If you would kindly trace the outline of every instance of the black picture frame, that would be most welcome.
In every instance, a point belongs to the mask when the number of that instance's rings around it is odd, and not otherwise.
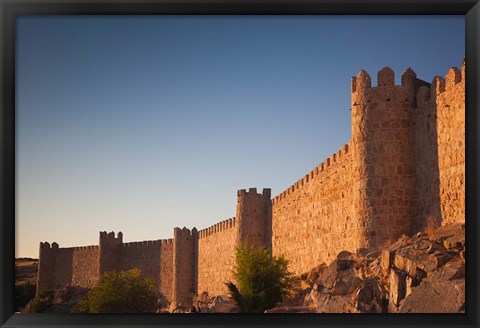
[[[480,199],[478,192],[479,144],[479,73],[480,5],[478,0],[459,1],[455,0],[432,1],[399,0],[389,1],[367,0],[304,0],[300,1],[286,0],[195,0],[72,0],[0,0],[1,44],[0,60],[1,70],[1,86],[0,90],[1,110],[0,129],[1,133],[0,152],[1,213],[0,228],[1,235],[0,252],[0,324],[4,327],[66,327],[147,326],[152,327],[205,326],[301,326],[305,327],[322,326],[342,327],[367,326],[397,326],[479,327],[479,321],[479,243],[478,206]],[[378,14],[385,15],[414,14],[418,15],[437,14],[448,14],[465,15],[466,25],[466,46],[465,53],[467,65],[466,80],[466,281],[466,314],[460,314],[324,314],[320,315],[304,314],[247,315],[227,314],[206,314],[186,315],[170,314],[132,315],[128,314],[108,315],[14,314],[15,200],[15,19],[17,15],[76,15],[80,14],[110,15],[197,14],[221,15],[264,14],[286,15],[343,14]]]

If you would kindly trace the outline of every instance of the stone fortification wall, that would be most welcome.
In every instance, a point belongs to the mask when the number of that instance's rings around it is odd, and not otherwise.
[[[172,299],[173,291],[173,276],[174,272],[173,263],[173,239],[162,240],[160,247],[160,272],[159,291],[169,299]]]
[[[456,222],[465,222],[465,63],[460,70],[454,67],[449,70],[445,78],[438,76],[434,78],[430,88],[424,87],[419,90],[417,96],[418,109],[415,118],[415,155],[417,198],[416,218],[420,226],[424,226],[427,219],[432,218],[444,225]]]
[[[129,270],[135,268],[139,268],[144,276],[152,278],[158,289],[160,285],[160,269],[161,247],[161,240],[156,240],[152,241],[149,241],[122,243],[120,269],[123,270]]]
[[[425,227],[428,219],[431,218],[439,223],[440,217],[440,203],[439,180],[438,155],[437,111],[434,101],[430,101],[430,89],[426,86],[419,89],[417,95],[417,109],[414,114],[415,124],[413,129],[415,146],[414,151],[415,175],[415,220],[414,229],[421,230]],[[437,89],[433,85],[432,90]]]
[[[354,220],[352,207],[353,197],[353,162],[349,144],[347,144],[305,176],[272,200],[272,254],[277,255],[283,253],[290,262],[290,269],[295,273],[300,274],[323,262],[328,262],[334,259],[340,250],[355,250],[360,246],[361,242],[357,224]]]
[[[395,240],[402,234],[409,234],[412,230],[415,200],[414,172],[413,115],[416,104],[415,96],[419,87],[427,83],[416,78],[416,74],[409,68],[404,71],[401,76],[401,85],[394,85],[394,73],[390,68],[386,67],[377,73],[377,87],[372,87],[370,76],[363,69],[352,81],[352,133],[354,166],[354,214],[362,229],[366,247],[375,249],[381,247],[388,241]]]
[[[265,246],[270,249],[271,247],[271,219],[272,215],[271,202],[271,189],[267,188],[262,189],[262,193],[257,193],[257,188],[250,188],[248,192],[244,189],[238,190],[237,195],[236,217],[238,221],[237,228],[237,245],[247,240],[250,245],[257,247],[260,246]]]
[[[118,269],[121,262],[121,255],[123,239],[123,233],[119,231],[116,238],[114,232],[106,233],[108,232],[104,231],[100,232],[99,243],[99,273],[101,274],[105,272],[112,271]]]
[[[40,243],[40,256],[37,291],[61,288],[70,285],[92,287],[104,271],[138,268],[157,283],[159,291],[175,305],[188,306],[194,295],[206,291],[211,295],[227,293],[224,282],[231,280],[236,246],[247,239],[253,246],[265,246],[275,255],[284,254],[290,263],[290,270],[297,274],[301,274],[323,262],[330,263],[342,249],[354,252],[361,248],[376,249],[404,234],[411,234],[425,227],[428,218],[432,218],[443,224],[465,222],[465,66],[460,70],[452,67],[445,78],[435,77],[431,85],[417,78],[412,69],[406,69],[401,76],[401,85],[395,85],[394,73],[388,66],[377,73],[377,86],[372,86],[370,76],[363,69],[352,81],[352,140],[317,167],[273,199],[269,188],[258,194],[256,188],[240,189],[237,194],[236,218],[223,221],[201,231],[175,228],[173,239],[123,244],[122,234],[100,232],[99,246],[59,248],[57,243]]]
[[[99,246],[97,245],[95,246],[75,247],[73,252],[72,263],[72,279],[71,284],[77,286],[81,286],[89,288],[93,288],[98,281],[99,275]],[[64,262],[63,266],[64,265],[69,262]]]
[[[237,235],[237,231],[236,218],[231,218],[199,231],[198,246],[198,293],[207,292],[211,295],[227,294],[227,290],[224,284],[227,281],[233,281],[232,272],[235,256],[235,250]]]
[[[87,287],[90,288],[94,286],[98,280],[99,260],[99,246],[90,246],[63,248],[59,248],[58,244],[54,242],[50,247],[50,243],[40,243],[40,256],[41,260],[39,266],[39,273],[37,290],[51,290],[60,289],[70,285]]]
[[[453,68],[448,72],[446,80],[440,77],[435,78],[430,91],[430,84],[417,78],[415,72],[409,68],[402,73],[400,86],[394,84],[394,73],[388,66],[377,73],[377,86],[372,87],[370,75],[362,70],[352,81],[352,141],[336,154],[272,200],[272,242],[274,254],[284,253],[291,262],[291,269],[298,274],[318,263],[331,261],[339,250],[354,251],[362,247],[376,249],[404,234],[410,234],[424,227],[428,218],[433,217],[445,224],[465,221],[464,202],[465,114],[464,67],[460,70]]]
[[[70,285],[72,281],[73,271],[73,255],[76,248],[58,248],[54,248],[52,243],[53,253],[55,258],[54,262],[55,262],[53,273],[53,283],[54,281],[53,289],[59,289],[64,287]],[[64,265],[69,264],[71,265]]]
[[[173,291],[172,304],[186,307],[191,303],[196,290],[194,284],[196,271],[195,264],[198,257],[196,253],[198,238],[198,234],[196,228],[193,228],[191,232],[188,228],[179,229],[178,227],[174,229],[173,254]]]

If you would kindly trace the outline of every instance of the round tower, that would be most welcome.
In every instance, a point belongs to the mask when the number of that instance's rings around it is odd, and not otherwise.
[[[237,195],[237,206],[236,210],[237,230],[237,245],[248,239],[249,244],[255,247],[264,246],[271,251],[271,219],[272,215],[271,202],[271,190],[268,188],[264,188],[261,194],[257,193],[257,188],[250,188],[248,192],[244,189],[238,190]]]
[[[413,149],[413,123],[412,116],[416,103],[415,96],[418,83],[414,72],[410,69],[405,70],[402,76],[402,83],[399,87],[394,84],[394,71],[386,67],[377,73],[377,87],[372,87],[370,75],[362,70],[352,81],[352,136],[353,146],[355,191],[354,198],[354,216],[357,222],[359,242],[358,247],[378,248],[388,240],[395,240],[403,233],[409,234],[413,218],[414,200]]]

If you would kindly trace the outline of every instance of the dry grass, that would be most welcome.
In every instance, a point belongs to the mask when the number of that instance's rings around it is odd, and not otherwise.
[[[22,267],[33,266],[38,264],[38,261],[33,260],[29,260],[27,261],[16,261],[15,264],[16,267]]]
[[[30,283],[35,285],[37,278],[38,260],[32,259],[15,259],[15,285],[22,285]]]

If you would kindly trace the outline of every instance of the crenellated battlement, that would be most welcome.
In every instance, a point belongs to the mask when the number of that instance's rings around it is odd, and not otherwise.
[[[367,71],[362,69],[356,76],[352,77],[351,82],[351,90],[352,94],[360,94],[368,92],[370,90],[380,88],[382,89],[395,87],[398,88],[404,87],[410,88],[414,88],[418,84],[418,80],[415,72],[409,67],[404,70],[401,75],[401,85],[395,85],[395,73],[391,68],[387,66],[378,71],[377,76],[377,86],[372,86],[371,78]]]
[[[204,238],[205,238],[214,234],[220,232],[230,229],[235,228],[236,223],[236,219],[237,218],[233,217],[219,222],[211,226],[198,231],[198,233],[199,239]]]
[[[351,141],[343,146],[339,150],[328,157],[321,163],[312,170],[302,178],[298,180],[289,187],[279,194],[272,199],[272,205],[277,204],[287,197],[288,195],[293,194],[296,190],[300,190],[304,186],[318,177],[322,179],[326,173],[327,170],[334,165],[339,162],[349,154],[349,150],[351,146]]]
[[[184,237],[191,237],[196,235],[197,231],[195,227],[191,230],[185,227],[182,228],[176,227],[174,229],[174,240],[175,238]]]
[[[445,76],[446,77],[438,76],[434,77],[430,86],[424,86],[420,88],[417,92],[416,96],[418,104],[423,104],[431,100],[435,101],[438,96],[452,93],[456,92],[459,85],[465,82],[465,63],[464,61],[460,70],[456,67],[451,67]]]
[[[150,240],[138,242],[132,242],[124,243],[123,242],[122,247],[131,247],[146,246],[159,245],[168,243],[169,239],[165,239],[161,240]],[[170,243],[172,243],[174,239],[170,239]]]
[[[99,245],[119,245],[123,243],[123,234],[122,232],[118,232],[116,237],[114,232],[107,233],[106,231],[101,231],[99,234]]]
[[[71,247],[62,247],[60,248],[58,243],[54,242],[50,245],[50,243],[46,242],[41,242],[40,245],[40,249],[44,249],[57,250],[61,251],[64,250],[70,250],[68,251],[75,250],[75,251],[82,250],[90,250],[99,249],[98,245],[79,246]]]
[[[254,195],[259,195],[271,197],[271,189],[269,188],[264,188],[262,192],[263,193],[257,193],[257,188],[249,188],[248,192],[246,189],[241,189],[237,191],[237,196],[240,197],[244,197]]]
[[[40,249],[51,249],[51,246],[49,242],[40,242]]]
[[[221,295],[226,293],[225,281],[232,280],[235,248],[246,240],[253,246],[264,246],[274,255],[284,254],[289,261],[289,269],[298,276],[323,262],[327,263],[333,260],[341,250],[355,252],[361,248],[377,249],[404,234],[416,233],[428,217],[440,218],[442,223],[463,222],[465,214],[464,126],[465,94],[465,62],[461,69],[452,67],[444,77],[436,76],[431,83],[420,80],[410,67],[402,72],[400,85],[395,85],[395,73],[389,66],[377,71],[377,83],[373,87],[371,76],[363,69],[351,81],[351,115],[352,139],[272,199],[271,189],[265,188],[260,192],[255,188],[237,190],[236,216],[221,221],[200,230],[176,227],[173,232],[173,238],[123,243],[123,234],[103,231],[99,235],[99,245],[62,248],[56,243],[40,242],[40,258],[37,288],[41,290],[57,289],[69,285],[92,287],[102,273],[113,270],[125,270],[136,267],[155,281],[159,292],[167,296],[173,306],[190,304],[194,294],[206,291],[211,295]]]
[[[99,246],[97,245],[88,245],[90,246],[86,246],[74,247],[71,249],[75,250],[98,250],[99,248]]]

